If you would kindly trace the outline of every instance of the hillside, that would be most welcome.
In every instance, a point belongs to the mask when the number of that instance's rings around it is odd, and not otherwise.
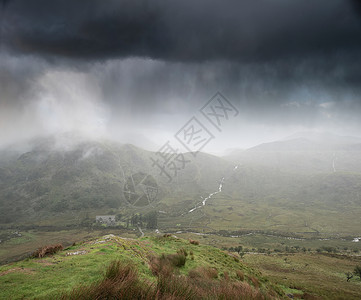
[[[39,258],[33,258],[0,267],[0,299],[21,299],[25,298],[48,299],[90,299],[109,298],[113,295],[126,298],[151,299],[170,299],[199,299],[208,295],[213,299],[234,299],[240,297],[244,299],[276,299],[283,298],[284,293],[280,287],[272,284],[256,270],[248,266],[239,260],[235,254],[230,254],[213,247],[202,245],[170,236],[146,237],[139,239],[122,238],[114,235],[108,235],[101,238],[84,241],[52,255]],[[108,265],[112,265],[112,269],[107,269]]]
[[[4,162],[0,168],[0,224],[37,222],[63,215],[64,220],[68,214],[78,215],[87,210],[92,212],[96,210],[106,212],[112,209],[135,206],[141,209],[150,205],[146,202],[133,203],[131,199],[126,198],[126,185],[132,177],[143,174],[153,181],[157,190],[156,201],[168,195],[179,195],[179,197],[190,197],[211,187],[222,175],[227,168],[231,167],[231,163],[223,161],[219,158],[201,153],[195,160],[191,154],[185,154],[185,159],[189,162],[172,182],[168,182],[168,178],[160,175],[160,170],[152,166],[151,158],[156,154],[130,145],[124,145],[106,141],[93,141],[83,140],[75,142],[71,138],[57,137],[34,141],[29,151],[22,153],[8,150],[0,153]],[[66,223],[73,223],[69,219]]]

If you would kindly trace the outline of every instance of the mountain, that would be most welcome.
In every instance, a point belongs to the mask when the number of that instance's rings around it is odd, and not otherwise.
[[[315,142],[332,145],[336,145],[338,144],[342,145],[353,144],[361,143],[361,138],[357,137],[349,136],[342,136],[327,132],[315,132],[309,131],[311,132],[299,132],[284,138],[283,140],[306,139],[310,141]]]
[[[281,140],[269,143],[265,143],[243,151],[234,152],[224,158],[236,163],[245,164],[249,164],[274,168],[281,171],[287,172],[309,174],[336,172],[350,172],[361,173],[361,149],[360,145],[361,139],[356,137],[347,137],[330,134],[303,133],[299,133]]]
[[[33,221],[45,218],[51,219],[55,215],[68,214],[75,214],[88,209],[104,211],[132,206],[134,201],[126,198],[125,187],[133,177],[145,176],[154,181],[158,199],[173,195],[182,198],[191,197],[210,188],[219,181],[227,168],[231,168],[232,164],[212,155],[199,153],[195,159],[192,154],[187,153],[183,156],[187,162],[184,169],[179,171],[170,183],[168,177],[161,174],[161,170],[153,165],[151,158],[156,159],[156,154],[128,144],[119,144],[108,141],[100,141],[77,139],[70,135],[38,139],[32,142],[31,150],[23,153],[18,153],[7,150],[0,154],[4,162],[0,168],[0,223]],[[136,205],[141,208],[149,205],[148,200],[143,197]]]
[[[128,144],[120,144],[104,140],[75,139],[71,135],[36,140],[26,151],[18,153],[7,150],[0,155],[7,158],[0,167],[0,223],[4,226],[48,225],[55,226],[80,225],[85,220],[94,220],[95,216],[104,214],[121,215],[123,224],[134,214],[147,214],[153,211],[158,211],[158,228],[177,231],[181,229],[187,230],[216,232],[222,230],[269,230],[281,232],[297,232],[358,234],[360,225],[358,215],[361,211],[361,153],[358,149],[359,145],[350,143],[341,138],[336,147],[329,148],[330,142],[319,142],[302,138],[288,139],[260,145],[247,150],[236,151],[223,158],[199,152],[195,157],[190,153],[184,153],[185,165],[170,182],[151,159],[161,159],[160,155]],[[353,221],[344,222],[344,217]]]

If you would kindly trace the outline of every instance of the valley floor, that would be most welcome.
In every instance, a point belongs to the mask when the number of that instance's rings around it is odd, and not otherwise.
[[[321,299],[361,299],[361,282],[360,278],[356,277],[347,282],[345,272],[352,272],[356,265],[361,265],[361,257],[352,257],[340,255],[328,254],[304,254],[299,253],[295,254],[259,255],[254,254],[252,255],[245,254],[244,261],[249,265],[259,269],[267,278],[276,283],[288,288],[294,293],[300,292],[305,294],[316,295]]]

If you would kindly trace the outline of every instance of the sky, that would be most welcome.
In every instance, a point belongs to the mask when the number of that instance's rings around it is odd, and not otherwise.
[[[241,0],[155,0],[149,1],[135,0],[51,0],[1,0],[0,5],[0,147],[39,136],[75,131],[92,138],[108,138],[123,142],[130,142],[154,151],[168,140],[177,141],[175,136],[193,116],[215,137],[203,150],[216,153],[232,148],[246,148],[261,143],[279,139],[300,131],[331,132],[342,135],[361,136],[361,1],[341,0]],[[223,115],[221,130],[213,125],[201,110],[219,92],[235,110],[226,119]]]

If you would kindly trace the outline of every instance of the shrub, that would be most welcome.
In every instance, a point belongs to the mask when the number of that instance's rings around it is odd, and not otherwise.
[[[159,257],[151,257],[150,256],[149,261],[150,268],[154,276],[166,275],[170,275],[175,267],[179,268],[185,265],[186,261],[186,257],[184,254],[176,253],[178,254],[165,255],[163,254]]]
[[[167,260],[164,259],[165,257],[163,254],[161,258],[156,258],[154,257],[150,258],[150,263],[149,263],[152,274],[159,277],[162,274],[171,274],[173,271],[173,266],[170,265]]]
[[[181,267],[185,265],[186,261],[186,256],[183,254],[172,254],[174,255],[169,255],[167,258],[171,261],[172,265],[176,267]]]
[[[329,246],[323,246],[322,245],[321,250],[325,251],[329,253],[333,252],[335,253],[337,252],[336,248]]]
[[[63,246],[60,244],[56,244],[54,245],[50,245],[44,246],[36,250],[31,256],[31,257],[36,258],[42,258],[48,255],[51,255],[56,253],[59,251],[63,250]]]
[[[186,249],[182,248],[177,251],[178,254],[182,254],[187,257],[188,255],[188,253]],[[192,254],[191,255],[194,253],[191,251]]]

